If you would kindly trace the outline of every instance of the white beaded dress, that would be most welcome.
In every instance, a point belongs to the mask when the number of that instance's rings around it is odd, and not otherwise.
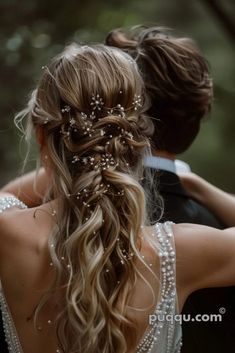
[[[180,353],[182,342],[182,331],[179,321],[174,320],[175,314],[178,314],[177,294],[176,290],[175,253],[174,238],[170,221],[165,223],[156,223],[155,228],[154,236],[156,236],[158,241],[159,247],[160,269],[161,274],[160,279],[160,294],[158,303],[155,310],[151,316],[151,323],[139,343],[137,347],[136,353]],[[2,315],[3,327],[9,353],[23,353],[19,338],[1,285],[0,286],[0,308]],[[12,207],[26,208],[26,206],[14,196],[0,198],[0,214],[6,210]]]

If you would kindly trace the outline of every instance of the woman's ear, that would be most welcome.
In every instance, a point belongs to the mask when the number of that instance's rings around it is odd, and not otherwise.
[[[42,149],[44,145],[45,141],[45,134],[43,128],[39,126],[38,128],[37,126],[36,133],[36,139],[39,145],[40,145],[40,149]]]

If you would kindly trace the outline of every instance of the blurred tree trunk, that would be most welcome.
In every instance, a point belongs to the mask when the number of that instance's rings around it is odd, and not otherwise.
[[[215,15],[217,19],[226,31],[230,38],[233,42],[235,45],[235,18],[234,18],[229,14],[226,12],[222,5],[222,1],[219,2],[218,0],[201,0],[211,11]]]

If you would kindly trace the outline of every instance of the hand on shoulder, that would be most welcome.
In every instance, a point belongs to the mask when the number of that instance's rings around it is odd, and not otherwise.
[[[180,178],[183,185],[191,197],[195,199],[206,207],[218,217],[223,223],[229,227],[235,226],[235,199],[234,195],[228,193],[206,181],[206,180],[197,175],[193,173],[186,174],[181,174]]]
[[[194,173],[190,172],[191,173],[180,173],[179,176],[182,184],[190,196],[199,202],[203,204],[204,204],[205,200],[205,197],[204,188],[207,181],[198,175]]]

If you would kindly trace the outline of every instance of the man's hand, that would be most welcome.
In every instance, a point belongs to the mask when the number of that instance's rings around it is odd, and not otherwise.
[[[197,175],[193,173],[180,173],[179,176],[183,186],[190,196],[200,203],[204,204],[206,195],[205,192],[207,182],[204,179]]]
[[[223,221],[223,223],[229,227],[235,226],[235,196],[224,191],[211,184],[204,179],[193,173],[189,173],[187,174],[181,174],[180,177],[183,185],[190,196],[195,199],[209,209],[219,218]]]

